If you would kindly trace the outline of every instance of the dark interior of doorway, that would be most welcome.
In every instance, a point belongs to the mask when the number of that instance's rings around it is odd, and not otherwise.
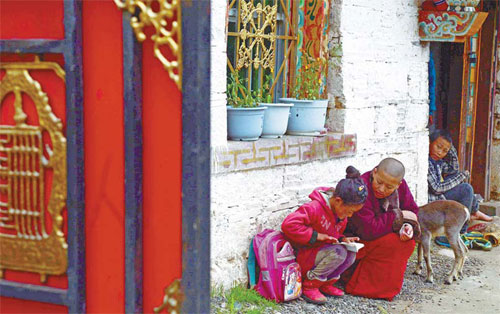
[[[435,79],[435,96],[436,110],[432,116],[429,123],[429,131],[431,132],[436,128],[448,130],[451,133],[455,147],[457,147],[459,139],[461,106],[462,90],[464,43],[432,42],[430,46],[431,55],[434,61]]]

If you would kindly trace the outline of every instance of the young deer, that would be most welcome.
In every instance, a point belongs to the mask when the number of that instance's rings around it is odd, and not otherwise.
[[[437,200],[419,208],[418,219],[421,230],[421,235],[420,239],[415,239],[419,242],[418,251],[418,261],[416,269],[414,273],[420,275],[423,269],[422,260],[422,255],[424,255],[427,269],[427,275],[426,282],[433,282],[433,273],[431,263],[430,249],[432,236],[443,235],[447,237],[455,257],[455,261],[452,270],[445,281],[446,284],[451,284],[453,280],[457,280],[458,276],[462,277],[462,270],[465,259],[465,254],[468,250],[461,238],[459,232],[465,222],[469,220],[470,216],[469,210],[464,206],[456,201],[448,200]]]

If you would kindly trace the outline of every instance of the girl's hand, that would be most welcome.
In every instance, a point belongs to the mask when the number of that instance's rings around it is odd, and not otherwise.
[[[342,240],[342,242],[349,243],[353,243],[358,241],[361,239],[358,237],[344,237]]]
[[[318,241],[320,241],[330,243],[338,243],[338,239],[337,239],[334,237],[330,236],[326,234],[318,233],[317,240]]]

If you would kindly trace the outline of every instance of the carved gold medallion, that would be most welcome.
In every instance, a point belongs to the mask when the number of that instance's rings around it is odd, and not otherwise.
[[[265,69],[269,68],[274,69],[275,63],[275,47],[276,33],[277,11],[277,4],[272,6],[268,5],[264,5],[260,2],[255,5],[252,1],[240,1],[240,13],[241,29],[239,33],[240,40],[240,44],[238,48],[238,59],[236,69],[253,66],[256,70],[260,67]]]
[[[7,116],[2,117],[0,128],[0,276],[5,269],[39,273],[43,283],[48,275],[57,275],[65,273],[67,268],[67,244],[62,230],[63,224],[62,212],[66,204],[67,191],[66,144],[61,120],[54,115],[47,95],[42,89],[40,83],[31,77],[29,70],[51,70],[64,80],[64,71],[57,63],[37,61],[33,62],[18,62],[0,63],[0,69],[6,73],[0,82],[0,113]],[[23,95],[31,99],[36,109],[36,117],[28,117],[23,104]],[[7,108],[6,97],[11,94],[14,96],[13,108]],[[39,123],[28,124],[28,120]],[[48,135],[48,141],[44,139],[44,134]]]

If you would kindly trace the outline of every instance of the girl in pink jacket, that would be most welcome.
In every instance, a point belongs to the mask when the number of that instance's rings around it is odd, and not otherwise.
[[[367,196],[367,189],[364,183],[360,178],[360,172],[350,165],[346,170],[347,174],[337,185],[335,189],[323,187],[317,188],[309,195],[311,201],[303,205],[294,212],[288,215],[282,224],[281,228],[296,250],[297,254],[297,262],[301,265],[303,281],[303,296],[306,301],[323,305],[326,301],[324,294],[335,296],[343,296],[343,291],[333,286],[342,272],[346,270],[355,260],[356,253],[347,250],[345,246],[338,243],[343,242],[351,243],[360,240],[356,237],[344,237],[343,232],[347,223],[347,219],[362,208]]]

